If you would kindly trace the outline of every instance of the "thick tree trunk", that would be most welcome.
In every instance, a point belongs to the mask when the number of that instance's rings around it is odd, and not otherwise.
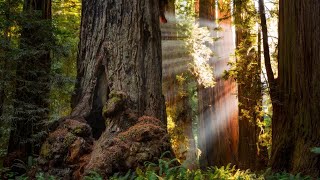
[[[210,116],[210,110],[207,110],[211,105],[213,102],[212,96],[213,96],[210,90],[212,88],[204,88],[203,86],[199,85],[198,86],[198,101],[199,123],[199,149],[201,150],[201,154],[199,158],[200,168],[204,169],[209,166],[208,160],[208,154],[207,149],[211,149],[209,148],[212,147],[212,143],[208,142],[207,141],[211,127],[210,125],[211,121]],[[198,0],[198,6],[195,7],[198,8],[199,14],[199,20],[200,26],[209,26],[210,24],[213,26],[215,18],[215,1],[211,0]]]
[[[229,18],[221,22],[221,27],[223,28],[223,32],[214,32],[213,30],[217,25],[214,21],[220,17],[224,17],[224,12],[220,12],[216,13],[215,5],[215,1],[207,0],[199,1],[199,11],[200,26],[208,26],[214,37],[223,37],[222,39],[217,41],[212,48],[214,53],[222,58],[214,58],[210,59],[210,63],[214,69],[216,81],[215,87],[211,88],[205,88],[201,86],[198,87],[199,107],[200,136],[199,145],[201,151],[200,162],[200,166],[203,168],[210,166],[219,166],[226,165],[230,163],[235,164],[237,157],[238,132],[237,105],[237,100],[234,94],[236,90],[236,85],[233,80],[224,80],[222,77],[222,72],[228,69],[227,64],[234,45],[232,38],[231,23]],[[217,13],[219,17],[215,17]]]
[[[320,99],[319,81],[320,75],[319,71],[320,65],[320,53],[319,49],[320,41],[320,26],[319,22],[320,18],[320,1],[316,0],[293,1],[285,0],[280,0],[279,43],[279,97],[280,103],[278,111],[275,111],[272,126],[273,136],[272,159],[271,163],[274,170],[287,170],[295,173],[299,172],[317,177],[320,177],[320,156],[311,152],[310,148],[320,146],[320,133],[319,129],[320,125],[320,115],[319,111],[320,107],[319,103]]]
[[[164,121],[165,116],[164,111],[164,105],[161,87],[162,82],[161,69],[161,40],[158,18],[158,4],[154,1],[136,1],[128,3],[109,0],[95,0],[97,1],[83,2],[82,13],[82,22],[78,63],[78,80],[76,90],[76,96],[73,102],[74,106],[72,115],[85,117],[95,128],[94,123],[104,124],[101,111],[106,102],[110,101],[115,93],[123,92],[127,97],[130,109],[138,117],[145,115],[151,115]],[[120,129],[124,129],[123,125],[117,123]]]
[[[24,5],[24,13],[30,22],[26,22],[22,28],[20,47],[25,50],[31,50],[35,53],[26,53],[17,61],[16,78],[16,90],[14,108],[14,118],[12,124],[12,128],[10,136],[8,151],[9,154],[20,150],[25,156],[20,158],[24,158],[33,154],[38,154],[39,150],[41,137],[35,138],[35,137],[40,131],[44,131],[42,124],[48,119],[49,98],[50,86],[49,76],[51,66],[50,51],[49,44],[52,40],[50,20],[51,20],[51,0],[25,0]],[[45,22],[45,25],[40,25],[40,22]],[[40,10],[40,15],[38,14]]]
[[[162,94],[162,72],[161,39],[159,20],[159,0],[135,0],[131,1],[119,0],[94,0],[90,1],[83,1],[82,8],[82,19],[78,61],[78,75],[75,94],[73,98],[73,109],[71,117],[61,121],[57,129],[51,134],[42,148],[42,158],[48,160],[49,170],[54,173],[51,169],[69,167],[74,178],[78,178],[84,174],[93,171],[99,172],[103,175],[108,176],[115,172],[134,169],[145,161],[154,161],[164,152],[169,149],[168,136],[167,136],[164,98]],[[57,140],[59,136],[69,139],[68,143],[63,143]],[[93,145],[91,136],[91,132],[97,140]],[[68,172],[59,176],[72,176]]]

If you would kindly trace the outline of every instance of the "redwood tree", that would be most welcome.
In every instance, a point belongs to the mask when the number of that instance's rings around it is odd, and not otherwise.
[[[93,0],[82,2],[82,14],[79,50],[77,65],[78,69],[76,89],[73,99],[73,110],[70,117],[62,119],[56,130],[50,134],[47,140],[42,147],[41,157],[49,161],[48,165],[50,170],[57,168],[70,167],[75,179],[93,170],[107,176],[117,171],[124,171],[142,165],[144,161],[152,161],[156,159],[165,151],[169,149],[168,139],[165,126],[165,109],[164,98],[162,94],[162,72],[161,39],[159,20],[159,0],[135,0],[131,1],[119,0]],[[59,136],[68,139],[67,144],[59,141]],[[94,144],[92,143],[91,132],[97,140]],[[62,176],[70,176],[69,173]]]
[[[82,21],[79,50],[77,78],[77,82],[75,95],[73,99],[73,110],[72,115],[84,117],[93,124],[101,122],[104,124],[101,111],[105,103],[112,98],[112,92],[124,92],[130,102],[130,108],[137,116],[148,115],[164,120],[165,115],[164,104],[161,87],[162,83],[161,44],[161,38],[158,19],[159,12],[156,0],[148,1],[140,1],[126,2],[110,0],[97,0],[93,1],[84,1],[82,5]],[[115,123],[122,128],[121,122]]]
[[[279,19],[279,75],[278,80],[279,84],[278,91],[278,109],[274,109],[274,114],[272,128],[273,135],[272,138],[272,167],[276,170],[287,170],[295,173],[299,172],[319,177],[320,175],[320,156],[311,152],[310,149],[315,146],[320,147],[320,110],[320,88],[320,84],[319,80],[320,76],[319,70],[320,66],[320,53],[319,49],[320,41],[320,1],[316,0],[293,1],[285,0],[280,0]]]
[[[213,47],[211,47],[214,53],[218,56],[225,56],[220,59],[216,57],[210,59],[209,63],[214,70],[216,69],[215,76],[215,80],[216,82],[215,87],[210,87],[206,88],[201,85],[198,86],[199,118],[200,128],[199,147],[201,151],[200,161],[200,165],[203,169],[208,166],[223,166],[230,163],[235,164],[237,157],[238,130],[237,107],[237,99],[233,94],[236,88],[236,85],[232,79],[225,80],[219,71],[228,69],[227,65],[229,60],[228,55],[226,56],[222,53],[232,52],[231,48],[233,47],[231,36],[231,23],[230,18],[226,17],[229,15],[219,11],[216,13],[216,1],[210,0],[199,0],[199,17],[201,26],[207,26],[213,35],[213,37],[222,37],[221,39],[214,43]],[[218,26],[215,21],[219,18],[224,18],[226,14],[225,21],[221,21],[219,25],[223,28],[223,32],[214,32],[214,28]]]
[[[259,134],[262,130],[258,126],[259,122],[263,121],[262,112],[262,94],[261,71],[261,60],[259,52],[254,47],[259,43],[256,37],[257,35],[254,31],[254,26],[256,19],[254,15],[256,12],[254,6],[254,2],[246,0],[234,0],[234,18],[236,30],[236,44],[237,48],[236,53],[237,60],[235,66],[235,74],[238,85],[239,111],[239,130],[238,159],[239,168],[257,170],[255,169],[264,168],[267,164],[268,156],[266,147],[259,146]]]

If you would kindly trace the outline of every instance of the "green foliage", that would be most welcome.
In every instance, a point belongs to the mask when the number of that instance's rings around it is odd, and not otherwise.
[[[23,12],[23,0],[0,0],[0,91],[4,97],[4,103],[0,102],[0,107],[3,107],[3,113],[0,111],[0,158],[6,154],[7,144],[11,126],[14,127],[11,123],[22,119],[13,114],[21,113],[32,116],[30,119],[33,123],[33,127],[39,126],[45,127],[53,121],[56,120],[70,112],[70,97],[73,91],[73,87],[75,83],[77,50],[80,22],[80,17],[81,5],[80,0],[70,0],[66,1],[56,0],[52,0],[52,20],[45,20],[37,18],[40,12],[30,13]],[[17,65],[22,62],[27,58],[36,58],[42,55],[46,50],[50,50],[51,64],[51,71],[49,77],[49,81],[41,85],[51,88],[50,97],[46,97],[46,101],[50,103],[50,108],[37,107],[33,104],[25,102],[23,107],[14,109],[14,103],[24,104],[16,101]],[[38,96],[46,96],[42,89],[36,88],[32,89],[32,87],[39,86],[39,82],[25,81],[26,86],[22,87]],[[30,142],[36,144],[46,133],[46,127],[39,132],[34,131],[32,137],[23,138],[23,143]],[[26,38],[22,34],[24,29],[36,29],[36,33],[30,36],[34,39],[44,37],[39,44],[30,43],[30,39]],[[32,114],[50,112],[50,121],[45,121]],[[38,70],[30,68],[27,73],[32,76],[41,73],[45,73]],[[35,66],[34,64],[30,64],[26,67]]]
[[[36,174],[35,178],[31,178],[25,175],[17,177],[15,178],[18,180],[29,180],[33,179],[38,180],[54,180],[58,178],[55,178],[55,177],[42,172],[40,172]]]
[[[86,180],[103,180],[103,177],[98,173],[94,171],[91,172],[90,171],[88,175],[83,178]]]
[[[315,153],[316,154],[320,154],[320,147],[313,147],[315,148],[311,148],[311,152]]]
[[[50,109],[51,117],[50,121],[55,121],[61,117],[69,114],[71,110],[70,105],[71,95],[73,92],[75,82],[76,74],[76,63],[78,47],[79,37],[80,18],[81,8],[81,4],[80,0],[71,0],[65,1],[57,0],[53,0],[52,6],[53,12],[53,24],[55,25],[56,29],[54,33],[57,43],[61,48],[57,49],[53,53],[52,76],[52,82],[50,98]]]
[[[259,152],[263,148],[268,150],[270,157],[271,147],[271,117],[272,111],[267,82],[263,81],[261,77],[263,65],[261,62],[261,44],[257,41],[262,41],[259,38],[259,31],[256,27],[256,22],[259,21],[259,15],[256,9],[254,1],[244,0],[235,0],[233,17],[236,30],[236,39],[237,47],[235,52],[236,62],[228,63],[231,67],[229,71],[225,72],[225,78],[232,78],[236,80],[238,85],[239,91],[238,97],[239,99],[239,122],[247,122],[247,121],[253,125],[252,127],[256,126],[260,129],[257,130],[258,136],[258,142],[257,147]]]
[[[14,69],[15,61],[19,55],[19,31],[18,24],[21,18],[22,0],[0,0],[0,99],[2,100],[0,103],[0,157],[3,157],[6,153],[6,147],[8,142],[8,138],[10,131],[10,124],[12,117],[11,115],[13,111],[13,102],[14,90],[15,82],[14,84],[15,73]],[[2,164],[0,160],[0,168]]]
[[[265,180],[312,180],[312,178],[308,176],[304,176],[299,173],[295,175],[288,173],[285,172],[273,173],[269,170],[267,170],[263,175]]]
[[[206,170],[202,170],[198,169],[192,170],[187,169],[177,164],[177,159],[169,159],[161,157],[157,163],[146,162],[144,168],[137,168],[135,172],[130,171],[123,176],[117,173],[109,179],[116,180],[124,180],[128,179],[143,180],[173,180],[177,179],[182,180],[188,180],[192,179],[197,180],[207,180],[211,179],[216,180],[230,179],[245,180],[250,180],[254,179],[259,180],[294,180],[311,180],[311,178],[307,176],[303,176],[300,174],[294,175],[284,172],[274,173],[269,169],[263,172],[259,173],[255,173],[248,170],[243,170],[237,169],[233,166],[229,165],[220,167],[211,167]],[[102,178],[99,174],[95,174],[95,180],[99,180]]]

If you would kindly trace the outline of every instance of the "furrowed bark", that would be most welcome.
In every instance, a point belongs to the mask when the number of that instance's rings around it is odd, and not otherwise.
[[[272,129],[273,133],[272,146],[272,155],[271,164],[273,169],[279,171],[285,170],[294,173],[300,173],[310,175],[314,177],[319,177],[320,173],[320,156],[310,151],[311,147],[320,147],[320,133],[319,129],[320,125],[319,117],[320,117],[319,109],[320,109],[319,103],[320,99],[319,89],[320,85],[319,83],[320,53],[319,49],[320,39],[320,24],[318,23],[320,18],[320,1],[316,0],[294,1],[280,0],[279,23],[279,98],[280,102],[279,109],[274,114]]]

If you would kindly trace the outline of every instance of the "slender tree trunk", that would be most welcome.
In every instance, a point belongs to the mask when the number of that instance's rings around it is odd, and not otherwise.
[[[276,88],[277,84],[276,83],[276,79],[274,78],[274,74],[272,69],[271,62],[269,46],[268,37],[268,30],[266,20],[265,9],[264,5],[264,0],[259,0],[259,9],[261,24],[262,33],[263,41],[263,49],[265,64],[267,76],[269,86],[271,101],[272,99],[273,108],[276,108]]]
[[[48,120],[49,97],[50,87],[50,82],[49,77],[51,65],[50,50],[49,44],[52,40],[51,24],[51,0],[24,0],[24,14],[29,22],[22,22],[22,30],[20,44],[21,49],[29,51],[20,58],[17,63],[16,76],[16,90],[14,108],[14,118],[12,124],[12,128],[9,142],[8,153],[12,153],[18,151],[22,151],[25,156],[24,158],[33,154],[33,153],[38,154],[41,137],[33,137],[41,131],[45,131],[43,123]],[[44,23],[44,25],[40,25],[39,21]]]
[[[319,132],[320,123],[319,119],[320,115],[319,108],[320,86],[319,81],[320,75],[319,71],[320,65],[320,53],[319,49],[320,41],[320,26],[319,22],[320,18],[320,1],[316,0],[293,1],[285,0],[280,0],[279,23],[279,89],[278,89],[280,105],[279,110],[274,113],[272,128],[273,133],[272,146],[272,158],[271,163],[274,170],[286,170],[295,173],[299,172],[317,177],[320,177],[320,156],[311,152],[310,148],[320,146],[320,130]]]

